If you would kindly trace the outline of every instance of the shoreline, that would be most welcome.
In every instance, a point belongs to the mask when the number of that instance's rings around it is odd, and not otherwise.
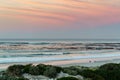
[[[83,59],[71,60],[67,60],[55,61],[41,62],[28,62],[14,63],[4,63],[0,64],[0,71],[7,69],[8,67],[15,64],[15,65],[18,64],[24,65],[29,64],[38,65],[36,64],[41,64],[52,65],[64,67],[73,66],[82,66],[91,67],[95,67],[108,63],[120,63],[120,56],[114,56],[116,57],[112,57],[98,58],[93,58]]]

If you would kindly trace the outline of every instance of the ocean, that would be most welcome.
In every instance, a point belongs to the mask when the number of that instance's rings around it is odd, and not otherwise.
[[[69,60],[73,60],[95,58],[101,58],[116,57],[120,56],[120,40],[118,39],[114,40],[116,39],[1,39],[0,42],[0,64],[18,63],[28,63],[43,62],[58,61]],[[81,55],[78,56],[78,54],[79,54]],[[77,55],[75,55],[76,53]]]

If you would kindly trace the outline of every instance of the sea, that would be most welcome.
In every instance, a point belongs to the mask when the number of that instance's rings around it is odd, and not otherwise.
[[[105,58],[113,56],[120,56],[120,50],[88,50],[74,50],[64,49],[66,43],[68,47],[68,45],[74,44],[74,46],[79,46],[79,44],[83,46],[85,45],[83,44],[94,43],[109,43],[118,44],[117,48],[118,47],[120,47],[120,39],[0,39],[0,66],[1,64],[18,63],[27,63],[44,62],[56,61],[71,60],[83,59],[94,58],[99,58],[103,57]],[[72,54],[89,54],[89,56],[65,56]],[[118,54],[113,54],[116,53]],[[56,48],[57,46],[57,50]]]

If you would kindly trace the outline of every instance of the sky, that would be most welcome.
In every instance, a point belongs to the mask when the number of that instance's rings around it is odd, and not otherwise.
[[[22,38],[41,39],[46,39],[44,38],[51,39],[99,39],[120,39],[120,0],[0,0],[0,39],[9,38],[17,38],[21,39]]]

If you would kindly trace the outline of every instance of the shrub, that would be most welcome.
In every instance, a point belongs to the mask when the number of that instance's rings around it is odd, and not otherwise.
[[[39,64],[35,67],[37,67],[39,71],[39,75],[43,75],[43,74],[46,69],[46,65],[42,64]]]
[[[80,80],[74,77],[64,77],[62,78],[56,79],[59,80]]]
[[[50,78],[55,78],[57,75],[58,74],[56,68],[54,67],[47,67],[45,71],[44,72],[44,76],[46,76]]]
[[[105,64],[99,67],[101,68],[98,69],[103,70],[107,70],[111,71],[116,70],[120,70],[120,68],[119,64],[113,63],[107,63],[109,64]]]
[[[24,69],[24,66],[22,65],[14,65],[9,67],[8,66],[7,72],[9,75],[16,76],[21,76],[24,72],[23,73]]]
[[[32,66],[32,64],[28,64],[24,66],[24,68],[23,72],[25,73],[29,73],[29,71]]]
[[[31,66],[29,69],[29,74],[34,75],[39,75],[39,68],[35,66]]]
[[[73,66],[69,67],[63,68],[63,72],[66,73],[67,73],[71,75],[77,75],[78,74],[80,70],[77,68]]]
[[[86,78],[91,78],[93,80],[105,80],[102,76],[95,73],[94,71],[90,70],[84,70],[79,74],[85,77]]]
[[[4,75],[5,76],[0,76],[0,80],[28,80],[28,79],[21,77],[17,77]]]

